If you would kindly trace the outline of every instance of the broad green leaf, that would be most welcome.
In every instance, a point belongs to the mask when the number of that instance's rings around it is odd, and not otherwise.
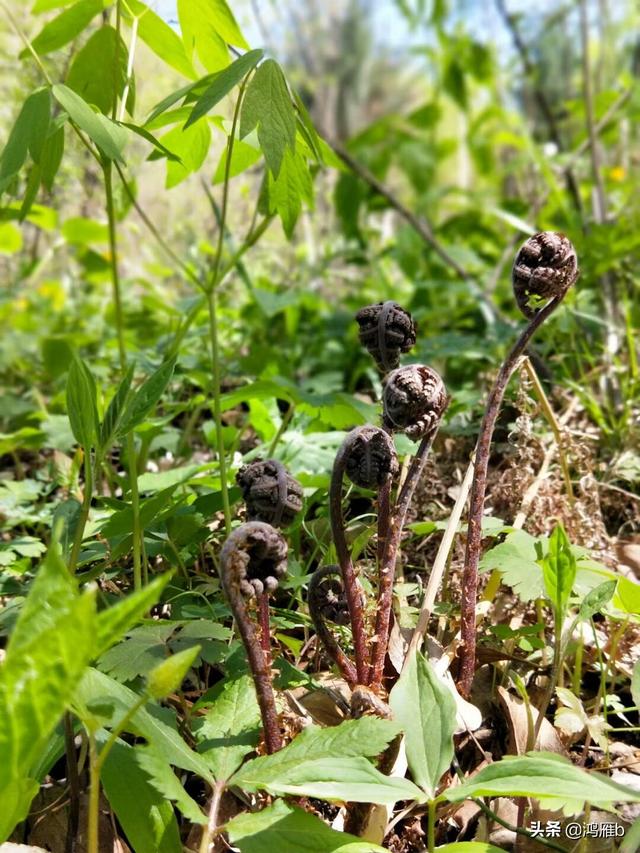
[[[623,576],[618,576],[616,591],[613,598],[612,603],[615,608],[634,617],[640,616],[640,584],[634,582]]]
[[[108,239],[108,228],[107,224],[85,217],[79,216],[77,217],[70,217],[63,223],[61,231],[65,239],[71,244],[84,245],[99,243],[107,243]]]
[[[229,175],[230,179],[244,172],[256,163],[262,156],[262,152],[257,144],[251,144],[246,141],[236,139],[233,147]],[[225,178],[226,166],[228,154],[228,149],[225,147],[217,167],[212,181],[214,185],[222,183]]]
[[[74,358],[69,370],[66,389],[67,412],[73,434],[79,444],[86,450],[95,445],[99,431],[99,423],[96,400],[96,388],[95,381],[87,365],[78,358]]]
[[[286,148],[294,151],[296,132],[295,113],[284,75],[280,67],[274,60],[268,59],[260,65],[249,84],[242,104],[239,136],[244,139],[257,125],[258,138],[268,165],[274,177],[278,176]]]
[[[196,73],[186,52],[182,41],[174,30],[146,4],[137,0],[127,0],[127,4],[123,4],[123,15],[126,20],[131,21],[129,9],[138,20],[138,35],[157,56],[170,66],[186,77],[192,79],[196,78]]]
[[[188,794],[164,757],[152,746],[147,745],[135,748],[134,753],[137,764],[149,778],[149,783],[165,798],[175,803],[178,808],[187,819],[194,823],[205,824],[208,820],[197,804]]]
[[[12,779],[7,785],[0,784],[0,802],[3,806],[0,810],[0,841],[7,840],[16,825],[25,819],[29,812],[32,801],[40,789],[40,785],[37,780],[26,777]]]
[[[211,141],[211,130],[207,121],[200,121],[184,130],[179,126],[175,127],[161,138],[161,143],[173,153],[176,159],[167,163],[167,172],[166,187],[171,188],[178,185],[190,174],[199,170],[206,158]]]
[[[109,449],[116,435],[123,413],[126,402],[128,398],[134,371],[134,366],[132,363],[127,370],[126,374],[120,382],[116,391],[108,406],[100,427],[100,448],[103,454]]]
[[[582,812],[586,801],[599,808],[613,811],[615,802],[640,802],[640,792],[618,784],[601,774],[583,770],[561,756],[543,752],[535,752],[522,757],[507,757],[484,768],[477,774],[461,785],[449,788],[443,795],[452,803],[471,797],[498,796],[529,796],[538,799],[545,808],[562,808],[566,815]]]
[[[231,843],[243,853],[265,853],[265,851],[277,851],[277,853],[377,853],[386,849],[370,842],[361,840],[351,835],[333,830],[317,817],[295,806],[278,799],[274,804],[259,812],[239,814],[226,825]]]
[[[574,584],[577,570],[576,559],[572,551],[570,543],[562,525],[558,524],[554,529],[550,537],[547,554],[541,559],[545,588],[546,592],[556,611],[564,616],[567,610],[568,603]]]
[[[101,775],[101,781],[107,798],[125,832],[130,843],[136,851],[154,853],[182,853],[182,846],[177,823],[171,803],[156,790],[147,774],[139,765],[136,759],[136,751],[119,739],[114,745],[105,762]]]
[[[196,103],[185,125],[185,129],[207,113],[229,93],[263,57],[263,51],[258,49],[250,51],[239,58],[229,66],[215,76],[211,84],[200,97]]]
[[[544,585],[541,568],[537,561],[536,546],[536,539],[524,531],[517,530],[507,535],[504,541],[490,549],[482,558],[481,567],[482,572],[496,569],[501,573],[503,581],[512,588],[522,601],[534,600],[542,596],[544,592]]]
[[[133,132],[152,144],[156,150],[160,154],[170,159],[181,163],[180,158],[163,145],[154,135],[144,128],[131,123],[123,122],[123,126],[128,128]]]
[[[143,421],[155,407],[168,385],[175,367],[177,359],[173,358],[163,364],[149,377],[143,383],[132,396],[124,410],[120,424],[116,434],[119,438],[125,436]]]
[[[22,249],[23,243],[22,232],[16,225],[10,222],[0,223],[0,254],[14,254]]]
[[[280,169],[277,178],[270,180],[268,195],[270,213],[276,213],[280,216],[286,236],[290,239],[292,235],[304,201],[310,206],[313,204],[313,184],[307,164],[300,152],[287,148],[284,152]]]
[[[241,33],[230,9],[225,0],[178,0],[177,7],[181,31],[188,56],[192,57],[194,46],[200,60],[208,71],[216,71],[227,66],[229,62],[228,44],[248,50],[249,47]]]
[[[402,800],[425,802],[425,797],[422,791],[407,780],[385,776],[376,769],[370,761],[363,757],[338,757],[334,756],[304,760],[298,759],[295,765],[272,772],[265,766],[258,767],[256,763],[263,759],[254,759],[231,778],[230,783],[250,792],[264,790],[275,795],[310,796],[333,802],[359,802],[389,804]]]
[[[143,737],[154,745],[171,765],[194,773],[206,781],[213,783],[213,778],[204,759],[190,748],[175,729],[164,720],[143,707],[136,712],[125,730]],[[75,697],[79,712],[88,705],[95,703],[116,702],[123,708],[130,708],[139,698],[138,694],[94,668],[89,668],[76,689]],[[115,725],[123,716],[122,710],[113,712],[109,725]]]
[[[99,613],[96,618],[95,643],[93,657],[98,657],[115,644],[130,630],[159,599],[164,589],[172,576],[172,572],[168,572],[155,578],[145,587],[128,595],[106,610]]]
[[[22,639],[18,645],[10,643],[0,674],[0,789],[4,787],[9,779],[17,779],[29,776],[32,767],[71,700],[72,694],[86,669],[90,658],[95,614],[95,590],[75,599],[71,605],[47,615],[42,631],[35,624],[30,640]]]
[[[42,143],[46,136],[50,121],[51,107],[50,90],[42,88],[35,91],[27,97],[10,132],[7,142],[0,156],[0,193],[4,191],[15,175],[20,171],[30,150],[37,158],[42,152]]]
[[[339,726],[324,729],[314,726],[307,727],[287,747],[275,754],[254,759],[243,766],[229,781],[251,791],[263,789],[275,794],[299,794],[340,801],[391,802],[403,799],[425,799],[417,787],[403,779],[391,779],[382,775],[364,756],[377,756],[398,733],[398,726],[387,720],[365,717],[358,720],[346,721]]]
[[[246,754],[256,746],[260,738],[261,719],[252,678],[247,674],[231,679],[226,679],[218,683],[206,700],[207,710],[205,716],[197,718],[197,727],[198,751],[203,755],[216,779],[220,781],[228,779],[238,768]]]
[[[147,685],[150,695],[156,699],[162,699],[179,689],[186,675],[201,651],[201,646],[197,645],[172,655],[152,669],[147,678]]]
[[[636,818],[632,825],[627,832],[620,844],[619,853],[636,853],[640,848],[640,818]]]
[[[64,46],[87,28],[94,17],[111,3],[106,0],[80,0],[65,10],[45,25],[38,35],[32,41],[32,46],[39,55],[43,56]],[[29,51],[25,48],[20,55],[22,59],[27,56]]]
[[[588,620],[597,613],[601,612],[603,608],[612,598],[615,592],[617,584],[616,580],[609,580],[602,583],[590,591],[581,602],[578,615],[580,620]]]
[[[77,0],[36,0],[32,8],[32,14],[37,14],[70,5]]]
[[[389,701],[396,720],[404,730],[407,759],[413,780],[433,799],[440,780],[453,759],[453,736],[456,726],[456,705],[452,694],[440,680],[432,667],[422,654],[416,653],[391,692]]]
[[[97,106],[100,111],[106,115],[110,114],[114,104],[123,91],[127,80],[127,66],[128,50],[126,44],[116,30],[108,25],[104,25],[93,33],[82,48],[74,57],[69,70],[66,81],[67,86],[79,95],[88,103]]]
[[[108,159],[124,162],[122,153],[127,140],[127,130],[100,113],[94,112],[91,108],[76,92],[61,84],[54,84],[52,88],[53,95],[76,125],[88,135]]]
[[[161,100],[153,109],[146,120],[144,124],[150,124],[160,115],[180,100],[190,95],[194,92],[206,89],[216,78],[219,74],[209,74],[194,83],[190,83],[175,91]]]
[[[100,658],[98,665],[101,670],[123,682],[132,681],[140,676],[146,676],[150,670],[165,660],[169,652],[167,645],[167,641],[175,629],[175,625],[163,620],[159,622],[147,622],[127,631],[127,638],[121,642],[111,646]]]

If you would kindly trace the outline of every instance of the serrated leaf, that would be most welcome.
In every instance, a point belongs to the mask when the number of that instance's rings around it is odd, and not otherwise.
[[[579,768],[563,757],[549,753],[539,752],[520,757],[507,757],[484,768],[477,774],[459,786],[447,789],[443,794],[448,801],[457,802],[469,797],[502,796],[514,797],[523,796],[538,799],[542,805],[551,803],[555,808],[562,807],[565,814],[576,814],[582,811],[586,802],[597,807],[612,811],[616,802],[640,802],[640,793],[630,788],[617,784],[604,775]]]
[[[268,59],[260,65],[249,84],[242,105],[239,136],[241,140],[257,127],[259,141],[267,163],[274,177],[278,176],[286,148],[293,152],[295,147],[296,125],[295,114],[283,72],[280,67],[274,60]]]
[[[175,803],[184,816],[193,823],[204,824],[208,821],[198,805],[186,791],[166,760],[154,747],[148,745],[135,748],[134,753],[135,760],[138,765],[149,778],[149,783],[167,800]]]
[[[544,585],[541,568],[537,561],[536,546],[536,539],[524,531],[519,530],[505,536],[504,541],[487,551],[481,562],[481,572],[497,569],[501,574],[504,583],[511,587],[522,601],[534,600],[544,595]]]
[[[139,676],[144,676],[167,657],[168,649],[166,644],[169,637],[175,629],[174,625],[160,622],[142,625],[129,631],[126,639],[121,642],[111,646],[100,658],[98,663],[101,670],[115,677],[121,682],[132,681]]]
[[[116,434],[120,437],[125,436],[143,421],[154,408],[169,384],[177,360],[173,358],[163,363],[140,387],[132,396],[126,407]]]
[[[69,370],[66,389],[67,412],[73,434],[76,440],[85,450],[94,446],[99,432],[99,423],[96,400],[97,396],[95,380],[86,364],[80,359],[76,357],[72,362]]]
[[[254,748],[260,740],[261,718],[252,678],[247,674],[232,679],[226,679],[215,686],[206,699],[207,713],[198,722],[196,734],[198,741],[198,751],[203,755],[216,779],[220,781],[228,779],[239,766],[244,756]]]
[[[227,829],[231,843],[243,853],[264,853],[264,851],[278,851],[278,853],[377,853],[386,849],[370,842],[361,840],[351,835],[330,829],[324,822],[314,815],[278,799],[274,804],[259,812],[241,814],[231,820],[227,825]]]
[[[67,44],[83,31],[90,23],[97,14],[111,3],[106,0],[77,0],[70,8],[65,10],[47,23],[31,42],[32,46],[37,53],[42,56],[59,49]],[[28,56],[28,51],[26,47],[20,54],[21,58]]]
[[[290,239],[292,235],[304,201],[311,207],[313,200],[313,182],[306,161],[300,152],[287,148],[284,152],[280,169],[277,178],[270,181],[268,192],[269,209],[271,213],[276,213],[280,216],[286,236]]]
[[[100,113],[94,112],[91,108],[76,92],[61,84],[53,84],[52,91],[54,96],[75,124],[89,136],[107,158],[123,163],[122,153],[127,140],[127,130]]]
[[[171,803],[158,792],[146,772],[138,765],[136,750],[121,740],[117,740],[107,757],[101,772],[101,780],[107,798],[126,834],[128,840],[136,851],[147,851],[157,853],[183,853],[177,822]]]
[[[207,113],[231,91],[262,58],[264,53],[261,49],[250,51],[239,58],[222,71],[217,74],[210,85],[199,98],[194,106],[184,127],[187,128],[201,117]]]
[[[439,782],[453,759],[453,735],[456,728],[456,703],[451,693],[440,680],[432,667],[422,654],[416,653],[391,692],[389,702],[395,718],[404,730],[407,759],[413,780],[433,799]]]
[[[562,525],[558,524],[554,529],[549,539],[548,550],[541,562],[546,593],[553,605],[556,611],[564,616],[573,587],[577,571],[576,560],[569,541]]]
[[[145,587],[128,595],[106,610],[99,613],[96,618],[94,657],[98,657],[117,643],[160,598],[163,591],[174,573],[169,572],[155,578]]]

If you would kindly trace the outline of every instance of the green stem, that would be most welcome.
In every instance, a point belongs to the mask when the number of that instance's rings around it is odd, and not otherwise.
[[[209,853],[212,840],[219,830],[218,823],[218,816],[222,796],[227,783],[218,781],[214,784],[208,820],[204,828],[199,849],[199,853]]]
[[[75,574],[78,559],[86,525],[89,515],[93,490],[93,481],[91,459],[91,451],[89,447],[83,449],[84,455],[84,468],[85,476],[83,500],[81,510],[76,529],[68,566],[70,574]],[[99,461],[96,458],[96,467]]]
[[[110,266],[120,364],[123,375],[127,368],[126,352],[124,338],[124,319],[122,307],[121,292],[118,264],[118,255],[116,221],[113,197],[111,161],[103,160],[103,169],[108,223],[110,258]],[[131,432],[127,437],[127,454],[133,523],[133,555],[134,587],[137,591],[142,585],[141,556],[141,534],[139,496],[137,484],[137,462],[134,437]]]
[[[428,801],[428,813],[427,836],[427,847],[428,853],[432,853],[435,849],[435,835],[436,813],[436,807],[437,803],[435,799],[433,799]]]
[[[214,416],[216,431],[216,440],[219,464],[221,491],[226,530],[227,536],[231,531],[231,514],[228,490],[226,456],[221,416],[220,361],[217,328],[215,289],[210,289],[207,294],[209,317],[210,343],[213,392]]]
[[[562,615],[557,608],[554,612],[554,652],[550,680],[539,709],[535,727],[533,740],[534,744],[537,740],[546,712],[554,694],[556,686],[562,678],[562,671],[564,651],[562,633]]]
[[[99,793],[100,789],[99,770],[97,765],[98,759],[96,747],[95,736],[94,732],[89,732],[90,785],[88,799],[87,853],[99,853]]]

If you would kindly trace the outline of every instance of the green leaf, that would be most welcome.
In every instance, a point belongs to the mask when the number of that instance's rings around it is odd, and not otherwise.
[[[276,179],[279,173],[286,148],[293,152],[295,146],[296,126],[295,114],[283,72],[280,67],[274,60],[268,59],[259,66],[248,87],[242,105],[239,135],[241,139],[245,137],[257,126],[258,130],[258,138],[269,167]]]
[[[440,680],[432,667],[422,654],[416,653],[391,692],[389,701],[396,720],[404,729],[407,758],[413,780],[433,799],[441,777],[450,765],[453,755],[453,736],[456,726],[456,705],[452,694]]]
[[[127,140],[127,131],[120,125],[103,115],[95,112],[90,107],[76,92],[61,84],[53,84],[52,91],[54,96],[75,124],[89,136],[107,158],[124,163],[122,153]]]
[[[54,123],[54,125],[45,139],[40,155],[39,163],[41,172],[41,180],[46,189],[51,193],[55,178],[59,169],[64,151],[64,129],[62,125],[58,125]]]
[[[70,67],[66,81],[67,86],[79,95],[88,103],[97,106],[100,111],[106,115],[110,114],[113,107],[125,88],[127,77],[127,64],[128,50],[126,44],[116,30],[108,25],[104,25],[93,33],[82,48],[75,56]]]
[[[177,185],[187,178],[189,174],[198,171],[204,162],[208,152],[211,141],[211,131],[209,125],[206,121],[201,121],[184,130],[178,125],[162,137],[161,142],[166,147],[174,154],[175,160],[167,162],[167,172],[166,187],[171,188]]]
[[[185,129],[207,113],[229,93],[263,57],[264,52],[258,49],[250,51],[239,58],[225,69],[216,75],[211,84],[200,97],[193,108],[185,125]]]
[[[207,819],[198,805],[185,790],[168,763],[157,749],[152,746],[147,746],[136,747],[134,751],[137,764],[149,778],[149,783],[167,800],[174,802],[185,817],[193,823],[206,825]]]
[[[301,210],[303,199],[310,207],[313,203],[313,184],[307,164],[300,152],[286,149],[284,153],[280,170],[276,179],[270,181],[268,194],[269,208],[271,213],[276,213],[280,216],[286,236],[290,239]]]
[[[100,448],[103,454],[108,450],[114,439],[118,429],[125,405],[128,398],[134,371],[134,366],[132,363],[127,370],[126,374],[120,382],[116,391],[105,413],[103,421],[100,427]]]
[[[226,825],[231,843],[243,853],[263,853],[267,851],[278,851],[278,853],[377,853],[386,849],[368,841],[363,841],[351,835],[333,830],[317,817],[282,800],[277,800],[274,804],[259,812],[239,814]]]
[[[225,0],[178,0],[177,7],[181,31],[187,54],[191,58],[194,48],[207,71],[216,71],[227,66],[229,62],[228,44],[248,50],[249,47],[241,33],[230,9]]]
[[[128,631],[127,639],[115,645],[102,655],[98,663],[101,670],[111,675],[123,682],[132,681],[139,676],[146,676],[149,671],[166,659],[168,653],[167,640],[176,628],[172,623],[162,622],[158,623],[154,622],[141,625]]]
[[[481,572],[497,569],[501,573],[504,583],[510,586],[522,601],[534,600],[542,596],[544,591],[544,585],[541,568],[537,561],[536,544],[539,541],[524,531],[517,530],[505,537],[504,541],[489,550],[481,560]]]
[[[398,728],[392,721],[366,717],[361,719],[348,721],[336,727],[324,729],[313,726],[307,728],[290,744],[278,753],[254,759],[243,766],[230,780],[230,784],[236,784],[248,791],[266,790],[274,794],[296,794],[314,796],[328,800],[385,803],[405,799],[425,799],[419,789],[406,780],[384,777],[364,756],[379,755],[398,732]]]
[[[65,239],[71,244],[84,245],[99,243],[107,243],[108,239],[108,226],[101,222],[81,216],[76,217],[70,217],[63,223],[61,231]]]
[[[147,851],[156,853],[181,853],[182,847],[176,818],[170,802],[157,791],[147,773],[138,764],[136,750],[118,739],[108,755],[101,772],[101,780],[107,798],[126,834],[129,843],[140,853]]]
[[[95,445],[99,431],[99,422],[97,410],[95,381],[87,365],[80,359],[76,357],[71,364],[68,375],[66,390],[67,411],[72,431],[78,444],[87,449]]]
[[[188,746],[176,730],[163,719],[144,708],[140,708],[126,726],[126,730],[144,738],[155,746],[171,765],[194,773],[206,781],[213,783],[213,778],[204,759]],[[117,702],[123,708],[129,708],[138,701],[139,695],[112,678],[94,668],[89,668],[83,677],[75,692],[75,698],[79,713],[90,704]],[[125,713],[121,711],[114,711],[109,722],[110,727],[118,723]]]
[[[262,156],[262,152],[257,144],[251,144],[248,142],[236,139],[233,147],[229,175],[230,179],[244,172],[256,163]],[[226,146],[216,168],[212,182],[215,185],[223,183],[225,176],[228,153],[228,149]]]
[[[615,592],[617,584],[616,580],[609,580],[602,583],[590,591],[581,602],[578,615],[580,620],[588,620],[597,613],[601,612],[603,608],[612,598]]]
[[[27,97],[10,132],[9,137],[0,157],[0,193],[4,191],[10,182],[23,166],[29,150],[36,159],[41,155],[43,142],[46,136],[49,125],[51,112],[51,102],[49,90],[43,88],[35,91]]]
[[[86,29],[95,16],[111,3],[106,0],[80,0],[45,25],[38,35],[32,41],[32,47],[41,56],[63,47]],[[21,59],[28,56],[28,51],[26,47],[20,54]]]
[[[157,56],[170,66],[186,77],[192,79],[196,77],[196,73],[186,52],[182,41],[175,31],[146,4],[137,0],[127,0],[127,4],[123,4],[123,17],[129,22],[133,19],[129,13],[129,9],[138,20],[138,35]]]
[[[156,699],[162,699],[179,689],[187,673],[198,656],[201,650],[201,646],[197,645],[172,655],[152,669],[147,678],[147,684],[150,695]]]
[[[116,434],[120,438],[125,436],[137,426],[143,422],[156,405],[167,388],[175,367],[176,361],[175,357],[163,363],[150,377],[148,377],[134,394],[125,408],[119,427]]]
[[[151,143],[158,152],[169,159],[181,163],[180,158],[163,145],[154,135],[144,128],[131,123],[123,122],[123,126],[128,128],[142,138]]]
[[[577,568],[576,559],[572,551],[570,543],[562,525],[558,524],[554,529],[549,539],[548,553],[541,560],[546,593],[553,605],[556,612],[564,616],[567,610],[568,603],[575,581]]]
[[[163,591],[172,576],[173,572],[168,572],[155,578],[145,587],[128,595],[106,610],[99,613],[96,619],[96,632],[93,657],[98,657],[117,643],[160,598]]]
[[[203,755],[216,779],[220,781],[228,779],[237,770],[246,754],[252,750],[259,742],[261,723],[261,718],[252,678],[248,675],[243,675],[233,679],[226,679],[218,683],[204,701],[199,704],[211,705],[204,716],[198,719],[197,738],[199,742],[198,751]]]
[[[0,812],[0,840],[6,840],[17,824],[23,821],[28,815],[32,801],[40,789],[40,785],[37,780],[30,778],[17,778],[10,781],[6,786],[0,785],[0,801],[2,805]]]
[[[528,796],[536,798],[545,808],[562,809],[566,814],[577,814],[582,811],[586,802],[597,807],[612,811],[616,802],[640,802],[640,793],[630,788],[617,784],[602,774],[586,771],[572,764],[569,760],[551,753],[537,752],[521,757],[507,757],[486,767],[460,786],[449,788],[443,795],[452,803],[471,797],[498,796]]]

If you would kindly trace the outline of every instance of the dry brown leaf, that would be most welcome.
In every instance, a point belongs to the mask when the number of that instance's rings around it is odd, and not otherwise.
[[[509,734],[507,749],[508,754],[521,755],[527,753],[528,723],[528,717],[525,704],[521,698],[509,693],[504,687],[498,687],[497,691],[499,704],[507,721]],[[545,718],[542,722],[535,745],[535,749],[549,751],[565,755],[565,749],[560,738],[552,724]],[[535,728],[539,715],[536,707],[530,706],[532,721]]]

